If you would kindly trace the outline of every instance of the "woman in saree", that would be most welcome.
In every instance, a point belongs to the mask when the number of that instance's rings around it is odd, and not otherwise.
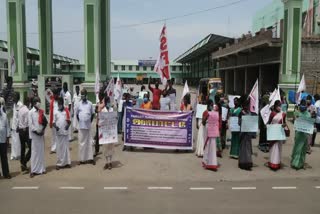
[[[294,145],[291,158],[291,167],[297,170],[304,168],[305,160],[308,147],[308,140],[309,134],[298,131],[296,131],[295,134]],[[305,100],[301,100],[299,108],[299,111],[295,113],[295,118],[300,118],[298,117],[305,118],[311,118],[311,114],[307,111],[307,105]]]
[[[217,138],[219,137],[220,131],[220,118],[217,106],[215,106],[214,107],[212,99],[208,101],[207,110],[203,113],[203,117],[202,121],[204,126],[206,123],[207,129],[207,138],[204,147],[204,152],[203,159],[202,163],[204,168],[210,170],[217,171],[218,167],[219,167],[218,163],[217,154]]]
[[[281,168],[281,161],[282,145],[285,141],[269,141],[269,151],[270,155],[269,158],[268,167],[273,170],[277,170]],[[283,112],[281,108],[281,102],[282,101],[278,100],[274,103],[274,110],[271,112],[268,124],[282,124],[282,128],[286,126],[286,113]]]
[[[230,156],[231,158],[238,159],[239,155],[240,141],[240,132],[231,132],[231,141]],[[242,109],[241,108],[239,104],[239,98],[235,97],[237,98],[234,98],[234,105],[235,107],[230,109],[230,116],[233,117],[239,117],[240,114]]]

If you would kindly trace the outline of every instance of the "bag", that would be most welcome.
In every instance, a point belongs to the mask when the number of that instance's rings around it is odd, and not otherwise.
[[[284,129],[286,137],[290,137],[290,130],[288,126],[285,126]]]

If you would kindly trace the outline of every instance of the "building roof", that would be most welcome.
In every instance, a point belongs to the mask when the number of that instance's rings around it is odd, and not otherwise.
[[[118,65],[131,66],[129,65],[133,66],[137,66],[140,65],[141,67],[140,61],[150,61],[152,65],[152,61],[155,65],[156,61],[157,60],[152,59],[150,60],[111,60],[111,63],[114,65]],[[174,61],[168,63],[170,64],[168,65],[173,66],[181,66],[181,64]],[[150,65],[145,65],[148,66]]]
[[[221,46],[225,44],[226,43],[231,43],[235,39],[227,37],[214,34],[210,34],[207,36],[187,51],[178,57],[175,61],[180,63],[184,63],[189,61],[194,58],[206,53],[215,51],[216,50]]]
[[[53,54],[53,59],[57,61],[69,63],[79,63],[79,60],[63,56],[55,54]],[[38,49],[27,47],[27,54],[32,55],[39,57],[40,53],[39,49]],[[1,40],[0,41],[0,49],[8,49],[8,46],[7,41]]]

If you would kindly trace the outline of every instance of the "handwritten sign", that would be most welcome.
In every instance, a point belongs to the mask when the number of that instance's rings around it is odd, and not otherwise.
[[[233,132],[240,132],[239,119],[238,117],[230,117],[230,123],[229,121],[230,125],[230,131]]]
[[[226,121],[227,120],[228,112],[228,108],[222,107],[222,116],[221,114],[222,118],[222,121]]]
[[[117,112],[100,112],[98,116],[99,116],[99,144],[105,144],[118,143],[117,124]]]
[[[284,127],[283,129],[282,124],[269,124],[271,125],[267,125],[267,141],[282,141],[286,140],[286,136],[284,131]]]
[[[207,110],[207,105],[197,104],[196,118],[202,119],[203,112]]]
[[[242,116],[241,123],[241,132],[252,132],[250,133],[258,132],[258,116]]]
[[[301,132],[309,134],[313,134],[314,128],[314,126],[315,120],[311,118],[307,118],[300,117],[296,118],[294,125],[295,130]]]

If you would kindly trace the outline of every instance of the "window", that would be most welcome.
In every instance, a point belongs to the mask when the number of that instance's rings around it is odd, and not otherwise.
[[[132,71],[132,66],[130,64],[129,69],[129,71]]]
[[[176,71],[176,66],[172,66],[172,71]]]
[[[81,68],[81,66],[79,65],[77,65],[77,70],[80,70]]]
[[[147,69],[147,67],[145,66],[143,66],[143,70],[146,71]]]
[[[125,71],[125,65],[122,65],[121,68],[122,71]]]
[[[151,66],[151,71],[153,71],[154,70],[154,66]]]
[[[140,67],[138,66],[136,66],[136,71],[139,71]]]
[[[114,67],[114,70],[118,70],[118,66],[116,64]]]

